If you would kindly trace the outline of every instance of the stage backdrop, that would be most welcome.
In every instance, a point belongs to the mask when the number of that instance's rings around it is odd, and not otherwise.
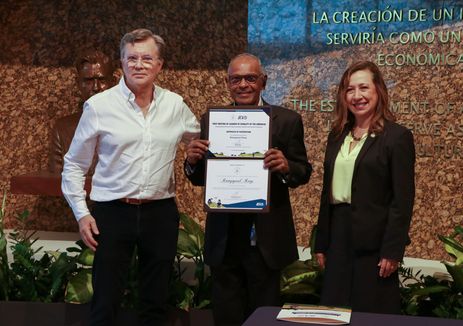
[[[145,0],[118,1],[110,0],[90,1],[84,0],[62,1],[36,0],[0,0],[0,189],[8,191],[6,227],[13,227],[15,214],[26,209],[31,211],[31,228],[54,231],[77,231],[77,224],[63,198],[9,194],[9,180],[13,176],[47,168],[48,146],[51,128],[57,119],[78,111],[79,93],[76,85],[74,64],[79,48],[97,45],[114,58],[114,63],[119,64],[119,41],[126,32],[142,27],[148,28],[164,37],[167,46],[164,68],[158,79],[159,85],[182,95],[198,118],[205,111],[207,106],[230,103],[225,83],[225,69],[231,57],[246,50],[247,22],[247,0],[232,1],[212,0],[189,1]],[[190,184],[184,176],[182,168],[184,152],[181,147],[176,164],[177,191],[180,210],[187,213],[203,224],[205,215],[200,201],[202,190]]]
[[[314,171],[309,187],[294,191],[293,196],[297,206],[297,228],[299,239],[306,239],[318,213],[319,198],[322,184],[322,164],[327,135],[330,127],[338,83],[345,69],[352,63],[359,60],[375,61],[384,74],[392,102],[392,108],[400,123],[408,127],[414,134],[417,158],[416,163],[416,197],[411,232],[412,243],[406,254],[410,256],[436,259],[446,257],[437,238],[437,234],[447,234],[463,222],[463,98],[462,94],[463,86],[463,1],[377,1],[349,0],[337,1],[315,0],[275,1],[249,0],[248,45],[249,51],[261,57],[269,76],[265,97],[267,101],[284,105],[300,113],[303,117],[305,128],[305,141]]]

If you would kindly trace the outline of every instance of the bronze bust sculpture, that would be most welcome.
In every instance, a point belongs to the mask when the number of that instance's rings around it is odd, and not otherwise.
[[[81,107],[85,101],[92,96],[111,87],[115,84],[114,69],[111,59],[107,55],[94,48],[83,50],[76,61],[77,81],[81,96]],[[80,107],[79,112],[58,119],[52,129],[48,166],[48,170],[53,173],[61,173],[63,168],[63,159],[69,148],[83,110]],[[87,174],[92,176],[95,163],[95,157],[94,161]]]

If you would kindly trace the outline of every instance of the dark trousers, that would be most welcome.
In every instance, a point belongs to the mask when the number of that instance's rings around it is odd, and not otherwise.
[[[249,246],[247,250],[238,252],[234,255],[226,255],[223,263],[217,266],[211,267],[212,275],[212,300],[214,320],[216,326],[233,325],[241,325],[252,312],[258,307],[280,305],[280,270],[270,269],[265,262],[258,248]]]
[[[380,277],[378,264],[380,260],[379,251],[361,252],[355,251],[352,245],[352,219],[351,206],[346,204],[332,205],[330,245],[326,255],[326,263],[321,300],[321,304],[332,306],[349,306],[354,311],[400,314],[400,296],[398,278],[398,273],[396,272],[386,278]]]
[[[139,275],[139,311],[140,325],[162,325],[166,322],[167,314],[168,285],[177,245],[179,216],[174,198],[170,198],[137,205],[127,204],[117,200],[108,202],[95,202],[92,212],[100,232],[97,238],[98,245],[95,254],[93,266],[93,285],[94,293],[91,305],[91,325],[114,325],[116,315],[128,277],[128,271],[133,253],[137,248]]]

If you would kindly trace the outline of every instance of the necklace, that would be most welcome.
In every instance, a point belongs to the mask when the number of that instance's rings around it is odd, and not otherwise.
[[[359,142],[362,138],[363,135],[359,137],[356,137],[352,131],[351,132],[351,136],[355,142],[356,141]]]
[[[359,142],[362,138],[365,133],[368,129],[366,127],[365,129],[359,128],[355,128],[362,131],[362,133],[360,137],[355,136],[354,131],[355,130],[351,130],[350,134],[354,141],[355,141]]]

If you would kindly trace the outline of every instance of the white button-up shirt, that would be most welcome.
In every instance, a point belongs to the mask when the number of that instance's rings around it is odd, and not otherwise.
[[[95,201],[108,201],[126,197],[142,199],[163,199],[175,196],[174,164],[177,146],[180,141],[186,142],[199,136],[199,125],[197,119],[179,95],[155,85],[153,100],[145,118],[141,109],[135,102],[135,96],[128,88],[122,78],[118,85],[92,97],[84,104],[84,109],[69,150],[65,156],[62,177],[62,190],[77,220],[89,214],[84,187],[85,174],[91,164],[95,148],[98,155],[98,161],[92,181],[91,199]]]

